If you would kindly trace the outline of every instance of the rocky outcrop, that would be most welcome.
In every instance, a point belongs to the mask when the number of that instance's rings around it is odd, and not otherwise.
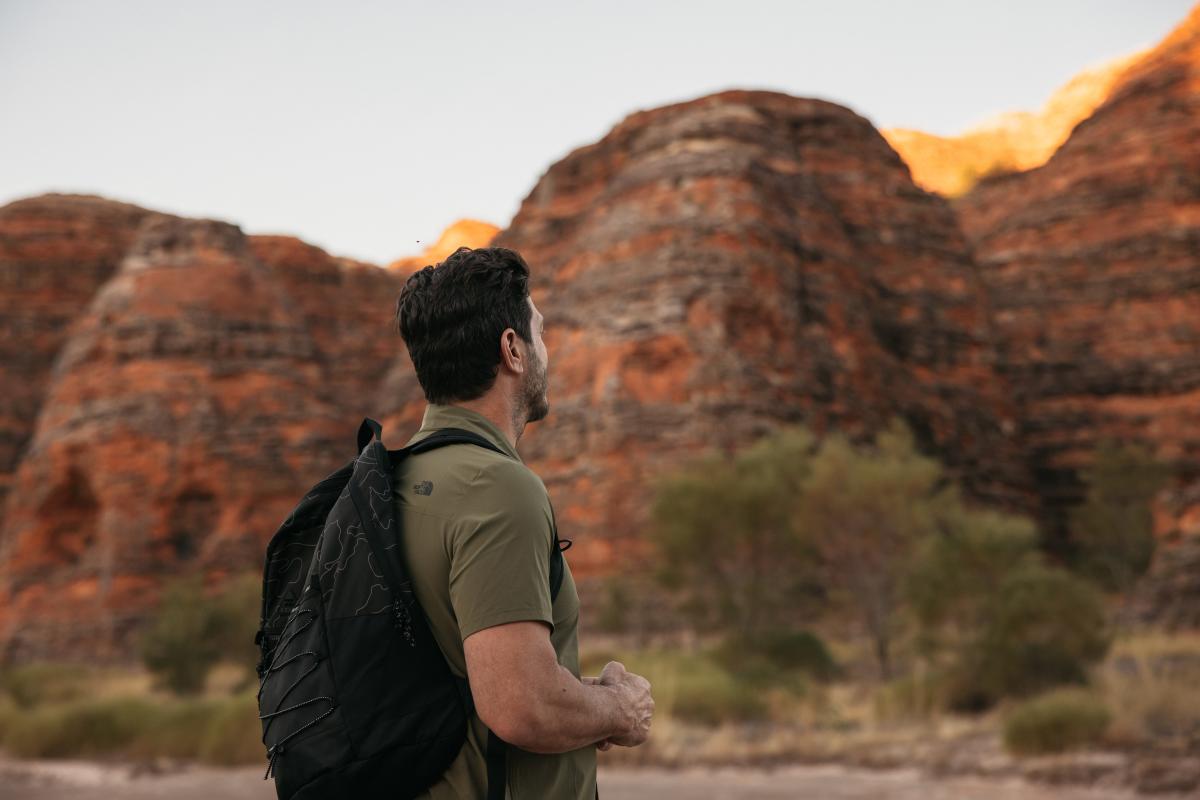
[[[0,383],[4,388],[0,395],[0,509],[19,458],[32,434],[54,358],[62,346],[69,329],[89,303],[95,292],[114,272],[131,243],[140,222],[152,213],[142,208],[90,196],[50,194],[18,201],[0,208],[0,330]]]
[[[155,603],[162,580],[176,573],[199,569],[212,575],[260,569],[266,541],[306,488],[352,454],[345,421],[321,395],[323,359],[303,313],[271,270],[258,262],[240,230],[222,222],[160,218],[147,219],[115,275],[99,290],[74,327],[57,360],[35,432],[17,471],[0,541],[0,654],[17,659],[87,653],[100,659],[129,652],[129,636]]]
[[[632,115],[596,144],[581,148],[551,167],[526,198],[511,226],[493,242],[520,250],[533,268],[534,299],[547,317],[551,416],[526,430],[521,451],[548,484],[564,536],[578,535],[571,565],[579,576],[612,569],[637,549],[653,482],[665,471],[706,448],[732,449],[786,423],[806,421],[819,431],[835,427],[866,438],[897,414],[907,419],[927,449],[945,457],[975,496],[1018,508],[1029,501],[1006,394],[992,370],[988,310],[964,241],[946,202],[914,187],[901,160],[867,121],[841,106],[774,93],[733,91]],[[396,411],[396,420],[412,417],[410,408]]]
[[[1027,172],[984,181],[956,205],[971,241],[991,300],[1000,349],[1000,371],[1013,387],[1034,475],[1059,537],[1063,536],[1062,509],[1083,497],[1078,472],[1101,437],[1143,442],[1173,467],[1178,480],[1161,494],[1157,517],[1160,534],[1200,534],[1200,10],[1198,6],[1184,23],[1122,78],[1107,101],[1082,123],[1046,165]]]
[[[372,264],[331,256],[319,248],[287,236],[251,236],[248,243],[253,256],[273,273],[288,298],[290,311],[297,315],[296,322],[311,334],[321,372],[317,392],[344,422],[342,451],[347,458],[352,457],[354,436],[361,418],[378,414],[375,400],[381,383],[404,345],[393,323],[395,303],[405,277],[400,273],[384,270]]]
[[[915,186],[899,156],[865,119],[834,104],[765,92],[731,91],[631,115],[603,138],[549,167],[495,243],[521,250],[533,269],[533,294],[547,318],[551,415],[525,432],[521,452],[550,488],[580,586],[645,555],[643,533],[655,480],[703,450],[727,452],[791,422],[867,439],[897,415],[911,425],[923,450],[944,460],[973,499],[1013,510],[1035,510],[1061,536],[1065,509],[1083,497],[1077,473],[1104,436],[1145,442],[1175,469],[1176,480],[1158,499],[1155,524],[1169,546],[1139,590],[1137,617],[1195,625],[1195,554],[1200,515],[1200,11],[1129,69],[1044,166],[984,181],[954,205]],[[393,322],[395,299],[410,269],[439,261],[460,244],[486,245],[495,231],[467,225],[413,261],[387,270],[337,257],[290,237],[247,237],[223,222],[180,219],[97,198],[50,195],[0,208],[0,320],[11,334],[0,343],[0,493],[11,487],[0,529],[0,660],[50,656],[129,657],[131,636],[155,604],[163,578],[198,569],[216,581],[229,572],[260,568],[264,542],[304,490],[352,455],[353,432],[362,415],[382,418],[390,445],[399,446],[419,424],[425,402]]]
[[[999,115],[957,136],[947,137],[904,128],[885,129],[882,133],[910,167],[914,182],[927,190],[954,197],[966,192],[980,179],[989,174],[1032,169],[1045,163],[1076,126],[1108,98],[1113,88],[1131,67],[1143,59],[1147,51],[1141,51],[1081,72],[1056,91],[1038,112],[1010,112]]]

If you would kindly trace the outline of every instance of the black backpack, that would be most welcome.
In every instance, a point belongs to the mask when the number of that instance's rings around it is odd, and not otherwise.
[[[468,719],[475,709],[468,682],[452,673],[429,628],[401,556],[399,522],[393,512],[392,467],[402,459],[443,446],[467,442],[508,456],[481,436],[461,429],[443,429],[402,450],[386,450],[379,423],[365,418],[358,432],[359,456],[315,485],[283,522],[266,547],[261,625],[255,639],[261,650],[258,702],[269,766],[264,779],[274,776],[279,800],[318,800],[322,798],[409,798],[435,783],[458,755],[466,739]],[[505,798],[507,745],[489,730],[487,754],[488,800]],[[559,541],[555,531],[550,563],[550,597],[555,598],[563,578],[563,552],[571,540]]]

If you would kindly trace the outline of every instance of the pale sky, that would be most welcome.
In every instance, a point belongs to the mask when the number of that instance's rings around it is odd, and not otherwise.
[[[292,233],[331,252],[380,263],[421,250],[457,217],[475,217],[505,227],[546,167],[577,147],[597,140],[627,114],[729,88],[771,89],[843,103],[881,128],[902,126],[951,135],[1000,111],[1038,108],[1058,86],[1082,69],[1155,43],[1185,17],[1194,0],[855,0],[632,2],[334,2],[222,0],[0,0],[0,203],[49,191],[93,193],[163,211],[228,220],[249,233]]]

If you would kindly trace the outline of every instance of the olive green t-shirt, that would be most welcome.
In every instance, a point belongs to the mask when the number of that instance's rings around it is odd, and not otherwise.
[[[404,557],[411,573],[415,591],[434,636],[455,675],[466,676],[463,640],[478,630],[513,621],[536,620],[547,624],[558,662],[579,678],[578,636],[579,600],[570,570],[564,558],[562,587],[552,605],[548,571],[554,542],[552,511],[544,483],[528,468],[498,428],[482,414],[457,406],[428,404],[420,430],[405,445],[414,443],[445,427],[460,428],[482,435],[511,458],[472,444],[451,445],[411,457],[395,467],[395,508],[403,538]],[[506,796],[514,800],[570,799],[591,800],[596,796],[596,749],[593,745],[560,754],[537,754],[509,746]],[[472,800],[485,797],[487,729],[477,714],[472,714],[464,747],[440,781],[419,797],[423,800]]]

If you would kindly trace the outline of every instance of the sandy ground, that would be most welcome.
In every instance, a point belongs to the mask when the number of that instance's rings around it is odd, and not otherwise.
[[[667,770],[661,769],[601,768],[599,775],[600,796],[606,800],[668,800],[675,797],[696,800],[774,800],[778,798],[811,798],[815,800],[1129,800],[1137,796],[1125,790],[1039,786],[1020,781],[970,778],[934,779],[913,770],[873,771],[832,766],[790,766],[773,770],[742,768]],[[52,762],[0,761],[0,799],[9,800],[97,800],[113,798],[169,798],[173,800],[269,800],[275,797],[272,783],[264,782],[259,768],[217,769],[198,767],[152,769],[74,761]]]

